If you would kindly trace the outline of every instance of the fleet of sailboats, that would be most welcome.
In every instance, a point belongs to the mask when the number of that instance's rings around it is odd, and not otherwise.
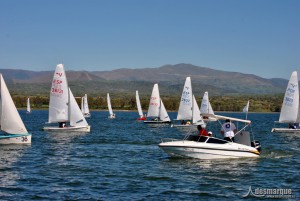
[[[111,102],[109,93],[107,93],[107,102],[109,114],[108,118],[110,119],[114,119],[116,117],[115,113],[113,113]]]
[[[284,124],[287,126],[278,128],[272,128],[271,132],[291,132],[295,133],[296,132],[300,132],[299,121],[300,123],[299,100],[299,91],[298,80],[297,71],[292,72],[292,73],[288,83],[286,91],[284,96],[282,105],[279,119],[278,123]]]
[[[200,125],[205,126],[207,121],[219,121],[225,119],[245,123],[245,127],[239,130],[235,135],[236,142],[231,142],[211,136],[196,136],[189,134],[182,140],[170,139],[163,139],[159,146],[163,150],[171,156],[189,157],[202,159],[225,158],[250,157],[258,157],[261,152],[261,147],[259,142],[255,140],[250,141],[250,133],[245,129],[252,123],[247,118],[249,104],[249,100],[243,110],[246,114],[246,119],[240,119],[229,117],[220,116],[215,114],[209,100],[208,91],[203,94],[200,110],[192,90],[191,77],[186,77],[185,83],[183,88],[176,120],[185,123],[179,124],[172,124],[172,127],[184,127]],[[70,88],[69,88],[63,64],[58,64],[55,69],[50,94],[48,123],[57,125],[44,126],[43,130],[47,131],[74,132],[72,131],[90,132],[90,127],[84,117],[90,117],[87,94],[84,95],[81,100],[81,109],[80,109]],[[0,144],[10,144],[12,143],[25,144],[31,143],[31,136],[26,129],[24,124],[16,108],[5,83],[2,74],[0,74],[1,86],[0,97],[0,126],[4,134],[0,134]],[[284,97],[278,122],[287,125],[283,127],[274,127],[271,132],[296,133],[300,132],[300,122],[299,91],[297,71],[293,71],[291,75]],[[147,115],[143,114],[139,94],[136,89],[136,103],[139,116],[137,120],[142,120],[146,123],[160,124],[161,123],[172,123],[160,95],[158,84],[154,84],[150,99]],[[109,93],[107,93],[107,103],[109,114],[108,118],[112,119],[116,117],[115,113],[113,112]],[[31,113],[30,100],[28,96],[26,109],[27,113]]]
[[[0,74],[0,123],[1,129],[4,133],[0,133],[0,144],[30,144],[32,135],[28,133],[28,132],[20,116],[12,99],[8,89],[4,80],[2,74]]]
[[[58,64],[55,70],[51,88],[50,95],[49,110],[48,123],[55,123],[59,125],[53,126],[45,126],[42,130],[49,131],[58,131],[63,132],[61,131],[68,132],[75,131],[86,132],[90,132],[90,127],[87,122],[82,113],[72,93],[70,88],[69,88],[63,64]]]
[[[150,101],[147,115],[147,119],[149,119],[149,120],[145,120],[144,123],[171,123],[171,121],[169,117],[165,107],[160,97],[159,91],[158,84],[154,84],[154,85],[150,99]],[[150,119],[148,118],[152,118]]]

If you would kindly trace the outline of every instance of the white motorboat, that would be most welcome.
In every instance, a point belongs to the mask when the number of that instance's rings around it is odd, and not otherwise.
[[[221,139],[214,137],[187,135],[183,140],[169,139],[162,139],[162,142],[158,146],[168,154],[172,157],[187,157],[201,159],[209,159],[228,158],[251,157],[259,157],[261,152],[261,147],[259,141],[250,141],[250,133],[244,129],[250,125],[251,121],[215,115],[214,118],[219,119],[229,119],[233,121],[238,121],[246,123],[245,127],[235,134],[235,142],[231,142]]]
[[[42,129],[47,131],[72,132],[70,131],[90,132],[90,127],[87,122],[82,113],[75,99],[71,90],[68,86],[67,80],[64,68],[62,64],[58,64],[54,73],[50,95],[49,112],[48,123],[58,123],[58,126],[46,126]],[[69,125],[66,124],[69,123]]]
[[[4,133],[0,133],[0,144],[30,144],[32,135],[28,133],[26,128],[20,116],[12,99],[8,89],[4,80],[2,74],[0,74],[0,123],[1,131],[6,132]]]

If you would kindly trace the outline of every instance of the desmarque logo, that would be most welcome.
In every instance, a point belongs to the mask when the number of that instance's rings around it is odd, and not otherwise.
[[[278,189],[264,188],[260,188],[252,189],[252,188],[250,185],[248,192],[242,197],[249,197],[266,198],[278,198],[289,199],[296,198],[296,197],[293,193],[292,189]]]

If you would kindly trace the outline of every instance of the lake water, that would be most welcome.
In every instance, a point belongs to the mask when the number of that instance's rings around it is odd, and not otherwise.
[[[116,119],[107,119],[108,111],[92,111],[92,117],[86,119],[91,126],[91,133],[71,133],[67,134],[57,133],[48,133],[41,130],[48,118],[48,111],[35,110],[30,114],[20,111],[21,116],[27,128],[32,134],[32,144],[28,146],[20,145],[10,145],[0,146],[0,200],[213,200],[240,200],[248,192],[250,185],[253,191],[258,188],[263,189],[291,189],[294,196],[299,198],[300,174],[300,148],[299,143],[300,135],[292,134],[270,133],[274,121],[278,119],[278,114],[249,114],[248,118],[252,121],[251,129],[255,135],[255,139],[260,141],[262,145],[262,154],[260,158],[254,159],[250,158],[202,161],[195,159],[188,159],[170,158],[157,146],[163,138],[184,138],[184,132],[168,126],[152,127],[136,120],[138,112],[116,112]],[[217,122],[210,125],[210,129],[215,134],[219,132],[220,127]],[[222,115],[244,118],[244,114],[227,113]],[[169,113],[172,120],[176,117],[176,113]],[[291,198],[292,201],[298,198]]]

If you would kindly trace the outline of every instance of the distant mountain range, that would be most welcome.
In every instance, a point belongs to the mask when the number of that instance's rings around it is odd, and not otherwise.
[[[156,68],[130,69],[125,68],[109,71],[70,71],[66,68],[66,73],[69,84],[73,92],[78,95],[86,93],[93,95],[102,95],[108,92],[115,94],[134,94],[137,89],[140,94],[150,96],[152,88],[154,83],[159,83],[161,96],[180,96],[186,76],[190,76],[192,80],[193,92],[198,96],[202,96],[204,91],[208,91],[211,96],[216,95],[260,94],[273,94],[284,93],[288,80],[278,78],[268,79],[262,78],[256,75],[222,71],[209,68],[196,66],[189,64],[178,64],[174,65],[166,65]],[[54,69],[51,71],[42,71],[38,72],[34,71],[6,69],[0,69],[1,72],[10,90],[13,94],[34,95],[49,95]]]

